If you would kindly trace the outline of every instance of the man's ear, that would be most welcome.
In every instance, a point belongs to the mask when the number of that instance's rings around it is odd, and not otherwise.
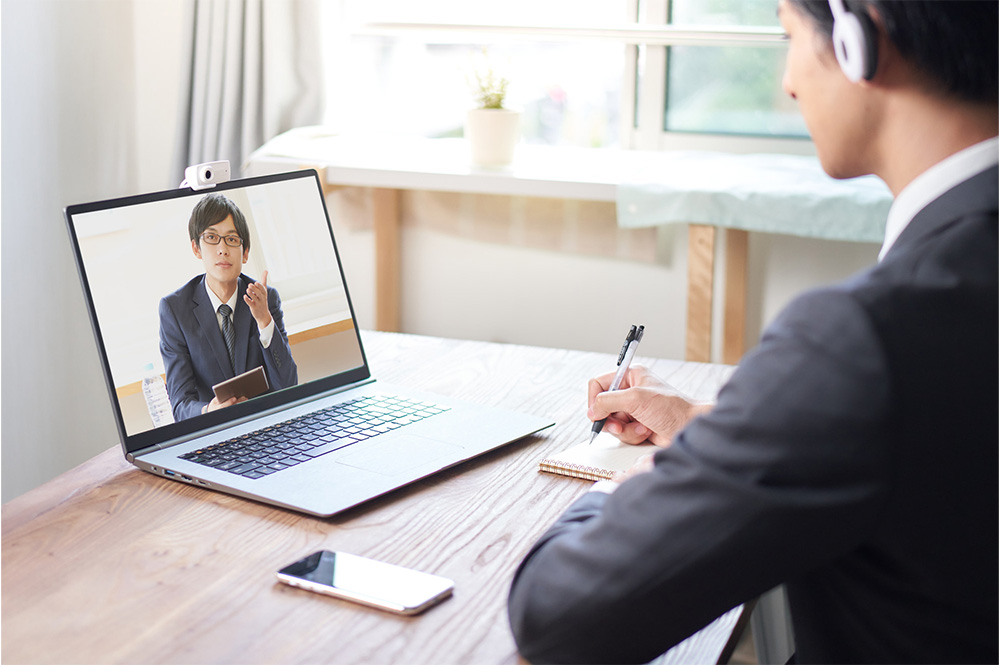
[[[243,252],[243,264],[247,263],[250,249],[245,249]]]
[[[200,249],[200,245],[198,240],[191,240],[191,244],[193,253],[198,259],[202,259],[202,255]]]

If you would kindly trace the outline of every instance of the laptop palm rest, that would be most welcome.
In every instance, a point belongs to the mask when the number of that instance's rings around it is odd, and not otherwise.
[[[338,459],[338,463],[387,476],[392,476],[411,471],[416,468],[446,457],[461,458],[463,449],[461,446],[413,435],[401,435],[363,447]]]

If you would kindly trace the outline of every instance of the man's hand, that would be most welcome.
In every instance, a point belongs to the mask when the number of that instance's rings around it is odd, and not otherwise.
[[[252,282],[248,287],[244,299],[248,305],[252,314],[258,325],[258,329],[262,330],[270,325],[272,318],[268,309],[267,290],[267,281],[268,271],[264,270],[261,281],[257,282]]]
[[[203,413],[206,413],[228,407],[241,402],[247,401],[247,397],[232,397],[223,402],[219,402],[217,397],[213,397],[210,403],[204,408]]]
[[[590,380],[588,384],[588,416],[593,422],[607,417],[604,429],[626,443],[635,444],[649,442],[662,447],[668,446],[677,432],[696,416],[711,409],[711,405],[696,405],[678,395],[676,391],[643,366],[633,366],[627,372],[618,391],[608,392],[615,373],[610,373]]]

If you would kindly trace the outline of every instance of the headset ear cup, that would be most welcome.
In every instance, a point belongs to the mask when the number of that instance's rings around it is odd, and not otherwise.
[[[864,77],[869,68],[866,50],[866,41],[864,31],[858,17],[852,14],[846,13],[837,17],[834,24],[832,39],[836,57],[839,64],[844,73],[851,82],[858,82]]]
[[[875,76],[878,65],[878,33],[874,22],[868,14],[858,14],[857,17],[862,30],[863,42],[865,51],[864,66],[862,76],[864,80],[871,81]]]

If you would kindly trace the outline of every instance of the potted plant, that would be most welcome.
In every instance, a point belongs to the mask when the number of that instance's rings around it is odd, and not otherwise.
[[[512,161],[516,145],[519,139],[520,121],[520,112],[504,107],[509,83],[507,79],[496,74],[492,66],[488,64],[476,69],[471,83],[477,106],[466,113],[465,136],[470,146],[472,163],[478,166],[489,168],[507,167]]]

